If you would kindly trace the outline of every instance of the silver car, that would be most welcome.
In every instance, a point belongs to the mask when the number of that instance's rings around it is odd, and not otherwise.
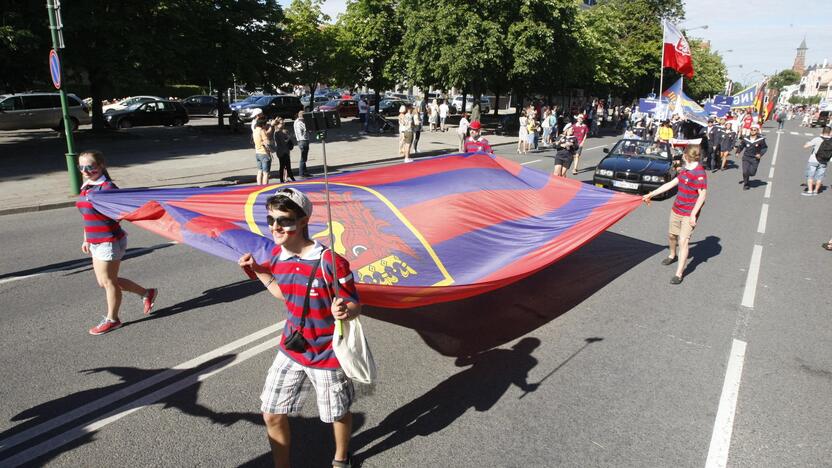
[[[13,130],[51,128],[59,131],[63,129],[63,119],[59,93],[21,93],[0,95],[0,130]],[[67,98],[72,131],[76,130],[79,125],[89,124],[91,120],[87,106],[76,96],[68,93]]]

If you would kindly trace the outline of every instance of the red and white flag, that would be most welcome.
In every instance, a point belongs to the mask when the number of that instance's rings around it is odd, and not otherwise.
[[[690,79],[694,74],[691,52],[688,42],[684,36],[675,25],[669,22],[664,22],[663,43],[663,49],[664,53],[663,66],[672,68]]]

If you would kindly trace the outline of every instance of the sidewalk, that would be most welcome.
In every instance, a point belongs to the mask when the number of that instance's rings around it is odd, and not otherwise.
[[[81,131],[76,134],[76,151],[95,148],[105,152],[111,176],[121,188],[150,188],[228,185],[254,182],[256,167],[253,150],[247,130],[237,135],[214,127],[211,119],[202,119],[180,128],[151,127],[122,130],[102,135]],[[56,137],[54,132],[0,132],[0,210],[0,215],[74,206],[75,196],[70,194],[70,184],[63,155],[66,149],[64,139]],[[328,134],[326,146],[328,163],[331,171],[374,162],[398,162],[398,136],[394,134],[374,135],[358,135],[358,121],[346,120],[342,128]],[[457,127],[450,127],[447,132],[422,132],[416,158],[458,152]],[[322,144],[312,141],[307,165],[313,174],[321,176],[323,169]],[[516,142],[516,137],[487,134],[491,144],[507,144]],[[300,155],[296,147],[291,154],[293,170],[297,174]],[[273,163],[273,174],[278,166]]]

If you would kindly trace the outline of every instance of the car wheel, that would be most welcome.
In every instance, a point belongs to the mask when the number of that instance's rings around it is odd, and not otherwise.
[[[123,129],[128,129],[133,127],[132,122],[128,119],[121,119],[123,120],[119,121],[117,127]]]
[[[184,124],[183,120],[179,118],[175,118],[172,122],[172,125],[176,127],[181,126]]]
[[[213,109],[212,109],[209,114],[213,117],[218,117],[219,113],[219,112],[217,108]]]

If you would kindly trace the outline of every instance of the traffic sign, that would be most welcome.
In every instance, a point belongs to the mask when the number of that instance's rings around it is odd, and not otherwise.
[[[56,51],[52,49],[49,55],[49,63],[50,73],[53,85],[57,89],[61,89],[61,73],[60,60]]]

